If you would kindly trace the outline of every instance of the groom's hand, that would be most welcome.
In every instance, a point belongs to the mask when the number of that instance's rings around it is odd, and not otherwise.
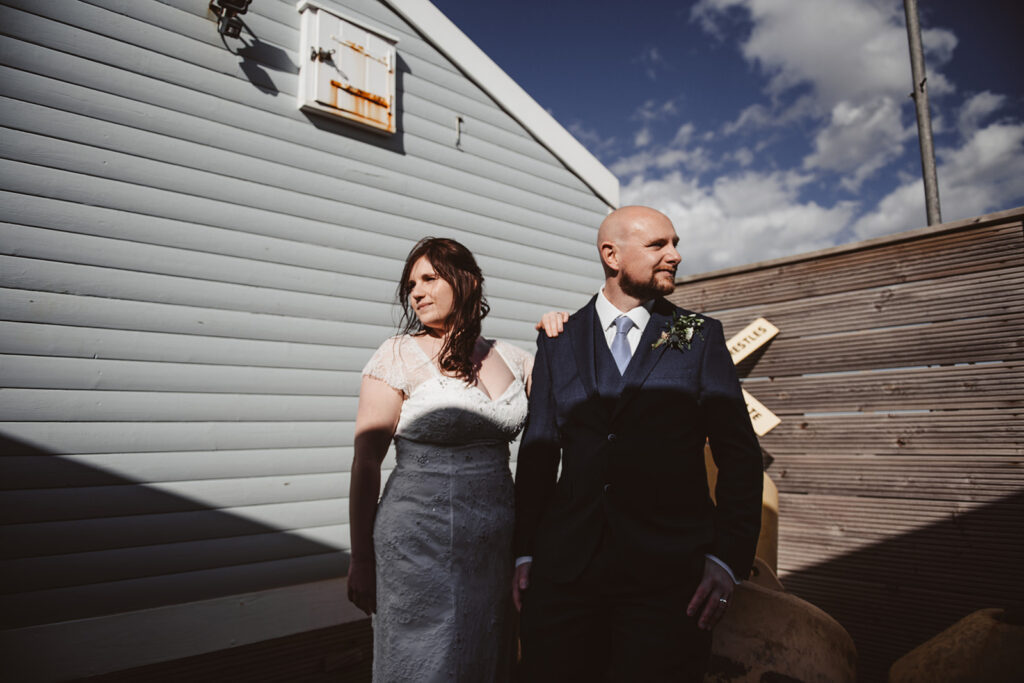
[[[687,615],[692,617],[699,614],[698,625],[703,630],[711,630],[724,615],[733,592],[735,585],[728,572],[715,562],[706,558],[703,577],[694,594],[687,608]]]
[[[534,326],[537,331],[544,330],[546,336],[551,338],[559,336],[564,330],[563,324],[567,321],[570,315],[567,311],[549,311],[543,315],[540,321]]]
[[[523,594],[529,588],[529,578],[531,562],[526,562],[516,567],[514,572],[512,590],[514,604],[517,612],[521,611]]]

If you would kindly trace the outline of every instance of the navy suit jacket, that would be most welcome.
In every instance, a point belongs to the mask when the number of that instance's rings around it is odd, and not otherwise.
[[[695,334],[690,349],[683,350],[664,344],[653,350],[652,345],[676,315],[690,313],[659,297],[631,361],[614,392],[599,391],[596,354],[608,352],[605,339],[598,336],[594,299],[569,318],[562,335],[550,339],[541,332],[533,371],[528,420],[517,462],[515,554],[533,556],[533,569],[556,581],[571,581],[580,575],[604,537],[615,557],[625,558],[639,580],[668,582],[703,563],[703,553],[711,553],[727,563],[738,579],[749,575],[759,532],[763,481],[761,455],[719,321],[705,316],[701,334]],[[710,499],[703,451],[708,439],[719,471],[715,506]]]

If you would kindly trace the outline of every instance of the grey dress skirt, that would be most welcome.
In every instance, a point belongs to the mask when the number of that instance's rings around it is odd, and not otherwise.
[[[453,681],[478,683],[507,680],[511,670],[514,641],[510,588],[513,565],[511,546],[514,518],[513,482],[509,466],[509,444],[524,427],[527,409],[525,386],[533,357],[516,347],[495,341],[495,349],[514,375],[513,383],[499,396],[493,397],[461,380],[441,375],[413,338],[404,336],[387,340],[363,371],[403,392],[406,396],[395,436],[396,465],[387,482],[377,510],[373,535],[376,560],[377,612],[374,618],[374,683]]]

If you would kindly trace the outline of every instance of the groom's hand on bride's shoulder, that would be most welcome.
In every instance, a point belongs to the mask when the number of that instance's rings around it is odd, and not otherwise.
[[[540,321],[534,326],[537,331],[543,330],[550,339],[558,336],[562,333],[564,329],[563,325],[568,319],[570,315],[567,311],[549,311],[543,315]]]
[[[531,562],[525,562],[516,566],[513,577],[512,594],[513,592],[513,601],[517,612],[521,611],[522,605],[522,599],[529,586],[529,578]]]
[[[698,626],[704,630],[711,630],[720,620],[724,616],[735,587],[733,579],[723,567],[710,559],[706,558],[703,576],[687,608],[687,616],[698,617]]]

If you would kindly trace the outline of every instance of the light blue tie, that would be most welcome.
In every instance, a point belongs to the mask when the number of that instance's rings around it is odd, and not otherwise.
[[[632,353],[628,342],[627,335],[631,328],[634,327],[634,323],[628,316],[622,315],[614,320],[616,327],[616,333],[611,344],[611,352],[620,373],[623,374],[630,361]]]

